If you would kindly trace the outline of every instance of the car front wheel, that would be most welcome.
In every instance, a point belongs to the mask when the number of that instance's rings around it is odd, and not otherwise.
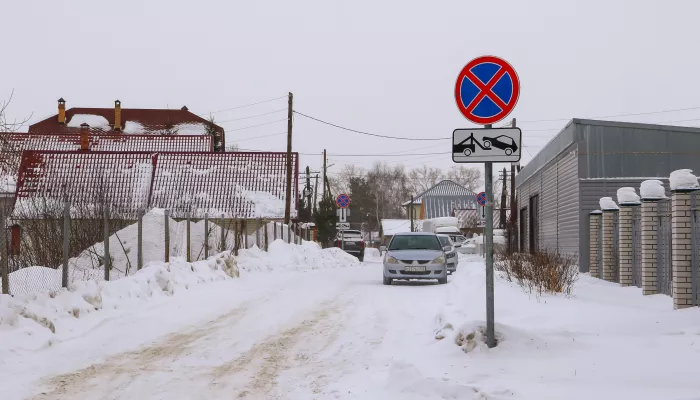
[[[392,283],[392,279],[385,276],[383,278],[383,284],[386,285],[391,285]]]
[[[447,284],[447,277],[443,278],[438,278],[438,284]]]

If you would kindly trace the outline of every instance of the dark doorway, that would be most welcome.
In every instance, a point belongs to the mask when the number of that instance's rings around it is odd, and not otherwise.
[[[536,252],[539,248],[539,195],[535,195],[530,197],[529,204],[529,247],[530,253]]]
[[[526,219],[528,215],[527,211],[527,207],[525,207],[520,210],[519,221],[519,252],[526,252],[526,247],[525,242],[527,230],[526,231],[527,226]]]

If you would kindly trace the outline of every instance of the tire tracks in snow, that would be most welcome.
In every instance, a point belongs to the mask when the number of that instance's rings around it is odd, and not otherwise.
[[[48,378],[47,385],[53,389],[31,397],[32,400],[92,398],[103,398],[110,394],[117,394],[132,382],[139,375],[145,372],[172,371],[167,365],[159,365],[162,361],[176,360],[181,356],[188,352],[190,344],[200,339],[214,334],[222,328],[238,321],[245,315],[250,304],[254,302],[264,301],[271,296],[246,302],[213,320],[182,332],[171,333],[155,344],[108,357],[105,361],[76,371]]]
[[[282,372],[296,367],[300,364],[309,362],[309,357],[304,353],[295,353],[295,349],[302,343],[315,343],[319,345],[321,351],[334,342],[341,326],[334,322],[332,316],[337,315],[342,308],[335,299],[321,303],[321,307],[297,324],[273,336],[269,336],[263,341],[258,343],[237,358],[215,367],[206,373],[210,381],[208,397],[216,393],[227,392],[230,396],[234,391],[237,398],[250,399],[263,399],[278,398],[273,392],[278,383],[278,378]]]

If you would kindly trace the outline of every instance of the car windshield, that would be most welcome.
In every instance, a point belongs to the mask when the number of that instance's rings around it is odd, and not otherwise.
[[[453,242],[458,243],[465,241],[467,239],[463,236],[450,236],[450,238]]]
[[[449,246],[451,245],[449,237],[444,236],[440,236],[438,237],[443,247],[444,246]]]
[[[390,243],[389,250],[442,250],[442,247],[434,235],[396,235]]]

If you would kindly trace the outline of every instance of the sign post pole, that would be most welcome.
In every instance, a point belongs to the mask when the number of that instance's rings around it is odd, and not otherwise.
[[[493,254],[493,199],[492,186],[493,166],[492,162],[485,162],[485,180],[486,204],[485,209],[486,213],[485,234],[485,238],[486,244],[485,248],[486,268],[486,314],[487,346],[491,348],[495,347],[494,310],[494,277]],[[485,128],[490,129],[492,125],[486,125]]]

